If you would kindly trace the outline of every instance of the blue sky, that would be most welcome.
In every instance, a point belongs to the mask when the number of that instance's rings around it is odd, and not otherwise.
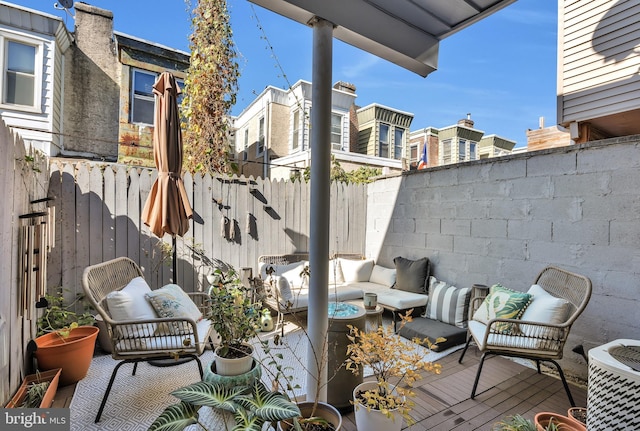
[[[442,41],[440,47],[438,70],[423,78],[400,67],[336,40],[334,44],[333,82],[341,80],[356,84],[357,102],[360,106],[377,103],[415,114],[410,130],[431,126],[439,128],[454,124],[470,113],[477,129],[516,141],[518,147],[526,145],[526,130],[538,128],[539,117],[545,117],[545,126],[556,124],[557,1],[519,0],[501,11]],[[244,0],[228,0],[241,72],[238,100],[232,114],[238,114],[268,85],[285,88],[301,79],[311,81],[312,30]],[[190,19],[185,3],[180,0],[87,0],[92,5],[113,11],[115,30],[189,52]],[[73,28],[73,21],[65,12],[54,9],[54,0],[14,0],[13,3],[62,17],[69,28]],[[257,23],[264,29],[265,38]]]

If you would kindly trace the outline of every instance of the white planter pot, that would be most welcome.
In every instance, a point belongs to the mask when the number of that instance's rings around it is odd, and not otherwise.
[[[253,358],[250,354],[240,358],[224,358],[219,356],[218,353],[219,348],[217,348],[214,353],[214,359],[216,366],[217,374],[224,376],[237,376],[248,372],[251,370],[253,362]],[[253,352],[253,347],[247,344],[245,344],[251,348],[251,352]]]
[[[358,430],[376,431],[400,431],[402,427],[403,419],[402,415],[397,410],[392,410],[393,418],[389,418],[378,410],[367,411],[367,408],[360,403],[356,402],[354,406],[354,409],[356,424]],[[356,401],[356,395],[359,391],[364,391],[373,389],[377,387],[377,382],[373,381],[367,381],[356,386],[353,392],[354,401]]]

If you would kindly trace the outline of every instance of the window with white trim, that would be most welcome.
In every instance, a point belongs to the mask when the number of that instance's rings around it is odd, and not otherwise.
[[[132,69],[130,110],[131,114],[131,123],[135,124],[154,125],[155,97],[153,93],[153,87],[159,75],[159,73],[138,69]],[[179,109],[185,94],[181,92],[178,96],[177,101]],[[175,79],[181,91],[184,89],[184,82],[179,79]]]
[[[339,114],[332,113],[331,118],[331,138],[332,150],[342,150],[342,124],[343,116]]]
[[[469,145],[469,160],[477,160],[477,146],[476,142],[470,142]]]
[[[4,33],[0,33],[2,41],[1,47],[2,53],[2,104],[12,109],[34,111],[41,111],[42,65],[43,46],[41,42],[17,35],[8,35]]]
[[[258,140],[256,148],[256,156],[261,156],[263,153],[265,149],[265,119],[266,118],[262,117],[259,119],[258,136]]]
[[[458,146],[459,154],[458,161],[463,162],[461,161],[466,161],[466,147],[467,141],[464,139],[460,139],[458,142]]]
[[[396,127],[394,131],[394,156],[393,158],[397,160],[401,160],[402,158],[404,143],[405,129]]]
[[[297,151],[299,147],[300,137],[300,110],[296,110],[293,115],[293,124],[292,149],[293,151]]]
[[[441,151],[442,157],[442,164],[450,164],[452,160],[452,151],[451,146],[452,142],[451,139],[446,139],[441,142],[442,152]]]
[[[378,157],[389,157],[389,125],[380,123],[379,128],[379,134]]]

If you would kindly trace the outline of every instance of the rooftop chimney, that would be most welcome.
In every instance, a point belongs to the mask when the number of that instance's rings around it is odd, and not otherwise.
[[[458,121],[458,125],[467,127],[472,128],[474,127],[474,122],[475,121],[471,120],[471,115],[472,114],[468,113],[466,118]]]
[[[342,81],[339,81],[334,84],[333,88],[339,90],[355,94],[356,90],[356,86],[354,84]]]

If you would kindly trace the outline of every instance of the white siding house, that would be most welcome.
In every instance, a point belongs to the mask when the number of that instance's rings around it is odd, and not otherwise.
[[[0,116],[5,123],[15,129],[25,141],[48,155],[57,155],[63,147],[62,107],[63,81],[65,62],[65,53],[71,44],[72,38],[61,19],[41,12],[4,2],[0,2],[0,59],[2,66],[0,77]]]
[[[640,133],[640,19],[640,1],[607,0],[577,1],[560,0],[559,4],[558,35],[558,123],[570,129],[572,139],[579,142],[607,137],[621,136]]]

